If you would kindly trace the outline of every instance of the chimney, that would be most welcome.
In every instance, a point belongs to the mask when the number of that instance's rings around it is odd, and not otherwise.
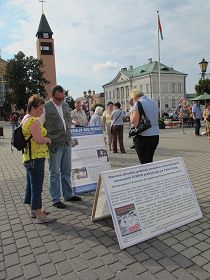
[[[133,70],[133,65],[131,65],[130,67],[129,65],[129,70]]]
[[[148,63],[152,63],[152,58],[149,58],[148,61]]]

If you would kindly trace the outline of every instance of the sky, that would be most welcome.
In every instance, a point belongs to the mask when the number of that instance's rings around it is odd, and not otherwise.
[[[187,93],[194,93],[194,86],[200,78],[200,71],[198,63],[204,58],[210,62],[210,0],[158,0],[152,1],[142,0],[48,0],[44,4],[44,12],[52,30],[55,45],[56,61],[57,83],[62,85],[74,98],[81,96],[84,90],[94,90],[98,92],[103,92],[102,85],[111,81],[123,67],[137,67],[147,63],[149,58],[158,61],[157,32],[157,10],[159,10],[161,23],[163,31],[163,39],[160,46],[162,63],[177,70],[188,74],[187,81]],[[18,51],[22,51],[28,56],[36,56],[36,34],[42,13],[41,4],[38,0],[0,0],[0,46],[2,58],[6,60],[12,58]]]

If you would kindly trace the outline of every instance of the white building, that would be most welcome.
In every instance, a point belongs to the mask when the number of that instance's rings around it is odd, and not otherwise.
[[[144,94],[153,99],[157,100],[159,105],[159,81],[158,70],[159,62],[154,61],[150,58],[147,64],[134,68],[131,65],[128,69],[126,68],[122,68],[114,79],[110,82],[104,85],[103,86],[105,94],[105,105],[110,101],[115,102],[120,101],[123,110],[128,110],[129,108],[128,100],[130,91],[135,88],[139,89],[139,90],[144,92]],[[185,98],[186,94],[186,80],[187,74],[177,71],[172,68],[160,63],[160,67],[161,93],[161,111],[173,111],[177,106],[177,104],[180,98]]]

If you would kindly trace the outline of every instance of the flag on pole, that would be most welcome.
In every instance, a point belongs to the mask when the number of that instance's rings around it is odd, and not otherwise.
[[[158,15],[158,30],[160,34],[161,39],[163,40],[162,26],[161,25],[159,14]]]

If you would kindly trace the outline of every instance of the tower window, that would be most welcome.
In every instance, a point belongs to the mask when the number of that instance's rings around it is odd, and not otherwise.
[[[49,34],[47,33],[43,33],[43,38],[47,38],[45,39],[49,38]]]
[[[41,46],[41,50],[45,51],[49,51],[50,47],[49,49],[49,46]]]
[[[41,42],[40,49],[41,47],[41,54],[49,55],[53,55],[53,48],[52,43],[46,43],[48,42],[44,43],[46,42]]]

